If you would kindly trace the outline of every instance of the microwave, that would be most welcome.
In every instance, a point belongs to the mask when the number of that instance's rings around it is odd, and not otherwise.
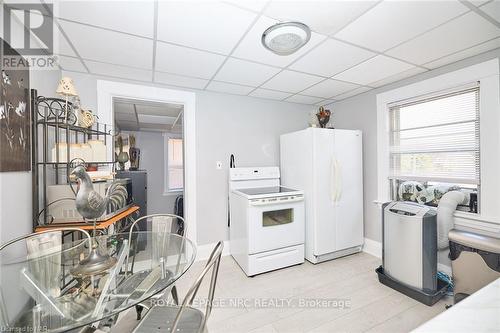
[[[62,185],[51,185],[47,186],[47,202],[49,206],[47,208],[47,222],[40,221],[41,224],[60,223],[74,223],[83,222],[83,218],[76,209],[74,198],[76,198],[69,184],[64,184]],[[123,185],[127,191],[127,198],[124,206],[114,210],[112,210],[108,207],[107,211],[102,216],[97,219],[97,222],[101,222],[107,220],[115,215],[124,211],[133,205],[132,188],[132,181],[128,178],[124,178],[107,181],[101,181],[93,182],[94,190],[98,192],[104,198],[107,190],[113,182],[117,182]],[[40,214],[41,219],[44,214]]]

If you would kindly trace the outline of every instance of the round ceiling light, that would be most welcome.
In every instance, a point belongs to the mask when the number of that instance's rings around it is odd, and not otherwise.
[[[308,26],[299,22],[282,22],[274,25],[265,30],[262,36],[261,40],[264,47],[278,55],[290,55],[298,50],[308,42],[311,36],[311,32]]]

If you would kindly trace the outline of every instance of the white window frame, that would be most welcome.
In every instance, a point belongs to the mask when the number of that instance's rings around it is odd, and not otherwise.
[[[164,188],[163,195],[165,196],[177,194],[181,193],[184,191],[184,187],[180,189],[169,189],[168,182],[168,139],[183,139],[183,136],[181,134],[171,133],[163,133],[164,139]]]
[[[500,93],[499,61],[498,58],[491,60],[395,89],[377,95],[377,144],[378,156],[377,167],[378,197],[374,202],[379,204],[390,200],[389,163],[389,134],[390,128],[388,107],[390,103],[460,87],[475,81],[480,81],[480,161],[481,189],[480,214],[466,213],[455,213],[455,216],[486,222],[500,223],[500,208],[498,204],[498,188],[500,188],[500,152],[498,148],[500,144]]]

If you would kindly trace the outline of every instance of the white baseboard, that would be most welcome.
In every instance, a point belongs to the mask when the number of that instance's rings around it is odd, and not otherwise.
[[[195,261],[207,260],[217,243],[213,243],[209,244],[206,244],[198,246],[197,247],[197,252]],[[222,256],[226,256],[230,254],[230,252],[229,241],[225,240],[227,241],[224,241],[224,246],[222,254]]]
[[[382,246],[381,242],[379,242],[366,238],[364,240],[364,244],[362,250],[362,251],[374,256],[378,258],[382,258]]]

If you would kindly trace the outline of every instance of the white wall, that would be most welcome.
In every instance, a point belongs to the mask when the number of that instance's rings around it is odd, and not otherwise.
[[[256,166],[279,165],[279,135],[288,132],[301,129],[307,126],[308,114],[314,107],[305,105],[267,100],[250,97],[216,93],[204,91],[190,90],[196,92],[196,97],[197,203],[197,240],[200,245],[228,239],[227,216],[227,187],[228,181],[227,168],[230,154],[235,154],[237,166]],[[96,87],[97,79],[110,79],[103,77],[98,77],[85,74],[70,72],[62,73],[73,78],[84,107],[96,110],[97,104],[97,96]],[[223,161],[223,170],[216,170],[216,161]],[[126,80],[114,80],[124,82],[131,82]],[[137,82],[132,82],[138,84],[145,84]]]
[[[364,174],[365,237],[380,242],[381,240],[381,216],[380,210],[377,205],[372,202],[377,199],[378,190],[377,165],[377,112],[376,95],[380,93],[423,80],[488,60],[500,57],[500,48],[492,51],[451,64],[374,90],[365,93],[334,104],[333,109],[333,119],[334,123],[337,128],[354,128],[362,130],[364,135],[363,142]],[[440,257],[442,262],[446,261],[446,256],[442,253]]]

